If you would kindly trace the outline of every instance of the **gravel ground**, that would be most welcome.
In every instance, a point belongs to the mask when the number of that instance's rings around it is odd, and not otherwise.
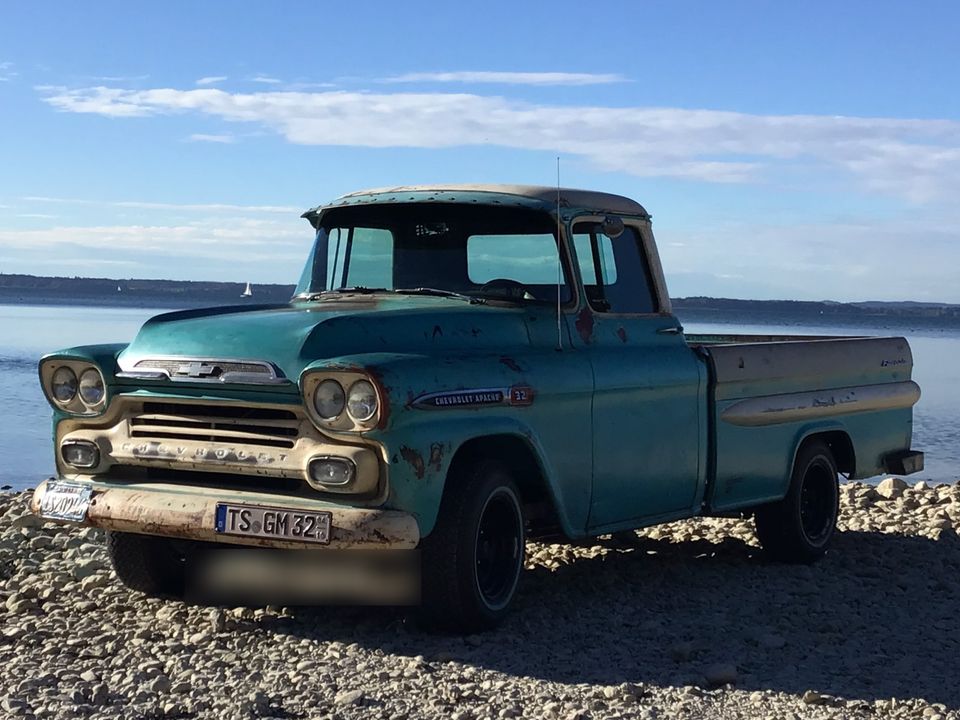
[[[759,554],[749,521],[732,518],[685,521],[584,545],[532,544],[516,614],[499,630],[475,637],[423,635],[400,611],[373,609],[208,608],[148,599],[121,586],[111,574],[100,531],[43,524],[27,514],[27,493],[0,495],[0,716],[50,718],[455,718],[722,718],[960,718],[960,540],[960,486],[911,486],[889,480],[876,487],[855,483],[842,485],[841,531],[828,555],[812,568],[771,564]]]

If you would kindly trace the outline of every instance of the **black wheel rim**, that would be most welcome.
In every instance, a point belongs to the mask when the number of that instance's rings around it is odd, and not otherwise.
[[[477,588],[484,603],[492,610],[501,609],[508,604],[514,592],[522,565],[523,547],[523,530],[520,512],[513,494],[501,489],[489,497],[481,514],[476,537],[475,563]]]
[[[802,528],[807,539],[812,545],[821,545],[828,540],[834,529],[836,513],[837,478],[827,462],[815,462],[808,468],[804,478],[800,496],[800,515]]]

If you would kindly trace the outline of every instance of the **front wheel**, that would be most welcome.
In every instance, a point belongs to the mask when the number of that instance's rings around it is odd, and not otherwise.
[[[755,515],[756,531],[764,551],[777,560],[788,562],[810,563],[821,557],[825,552],[835,532],[839,508],[838,471],[834,457],[828,445],[821,441],[812,441],[803,445],[797,454],[787,494],[783,500],[757,508]]]
[[[449,478],[434,529],[422,543],[422,563],[423,585],[421,619],[427,626],[438,629],[472,632],[493,627],[505,617],[514,598],[523,568],[525,549],[525,519],[518,489],[507,469],[496,460],[483,460],[467,470]]]
[[[177,551],[174,541],[168,538],[113,531],[107,531],[107,551],[116,575],[126,587],[154,597],[173,598],[180,598],[184,595],[185,579],[185,559],[182,553]]]

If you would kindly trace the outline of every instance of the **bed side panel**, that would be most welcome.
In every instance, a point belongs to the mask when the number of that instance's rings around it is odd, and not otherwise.
[[[859,338],[855,339],[818,339],[704,346],[712,364],[714,379],[715,472],[707,504],[716,510],[745,507],[781,498],[786,492],[795,453],[804,439],[814,434],[839,431],[848,434],[855,452],[855,477],[869,477],[883,472],[883,456],[910,448],[912,429],[912,407],[920,397],[919,387],[911,380],[912,356],[905,338]]]

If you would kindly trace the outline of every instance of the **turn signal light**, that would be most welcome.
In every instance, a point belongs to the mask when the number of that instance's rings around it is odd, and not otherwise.
[[[81,468],[93,468],[100,464],[100,455],[98,446],[94,443],[89,441],[78,440],[64,442],[60,449],[62,458],[65,463],[74,467]]]

